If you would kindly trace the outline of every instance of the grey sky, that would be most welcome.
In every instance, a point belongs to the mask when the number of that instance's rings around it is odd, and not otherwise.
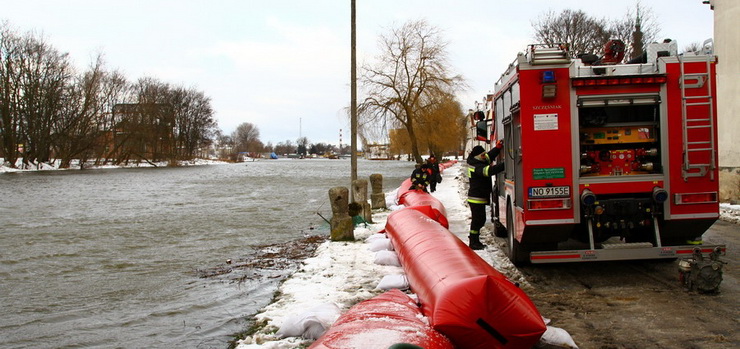
[[[121,70],[131,82],[143,76],[154,77],[170,84],[196,88],[210,97],[221,129],[228,134],[241,122],[250,122],[259,127],[263,142],[295,141],[301,134],[313,142],[339,143],[339,129],[343,130],[343,143],[349,143],[349,124],[344,110],[349,104],[350,0],[215,0],[150,0],[106,1],[80,0],[0,0],[0,20],[8,20],[17,30],[41,32],[60,51],[69,52],[76,65],[82,68],[88,66],[98,52],[104,53],[108,68]],[[531,23],[548,10],[579,9],[598,18],[622,18],[637,1],[525,0],[468,0],[448,1],[426,0],[357,0],[358,40],[358,63],[366,62],[375,55],[378,35],[408,20],[426,19],[428,23],[443,30],[454,71],[466,77],[470,89],[460,96],[464,107],[470,108],[488,92],[506,67],[532,40]],[[702,42],[713,35],[713,12],[699,0],[642,0],[642,5],[651,9],[661,27],[660,36],[677,40],[680,50],[694,42]]]

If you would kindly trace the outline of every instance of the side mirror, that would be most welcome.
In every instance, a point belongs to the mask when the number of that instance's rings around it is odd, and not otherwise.
[[[481,120],[476,123],[476,140],[481,141],[488,141],[488,132],[487,121],[485,120]]]

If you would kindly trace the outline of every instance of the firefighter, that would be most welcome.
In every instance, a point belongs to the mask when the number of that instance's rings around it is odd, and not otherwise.
[[[475,146],[471,151],[467,159],[469,184],[468,197],[467,201],[471,211],[471,219],[469,241],[470,248],[474,250],[481,250],[487,246],[480,242],[480,229],[484,226],[486,219],[486,205],[490,205],[490,199],[492,192],[492,185],[491,176],[498,174],[504,170],[504,162],[493,165],[493,161],[499,154],[504,144],[500,139],[490,151],[486,152],[482,146]]]
[[[436,187],[437,183],[441,183],[442,179],[440,171],[439,164],[436,159],[435,155],[431,155],[427,161],[428,168],[431,169],[431,176],[429,180],[429,188],[432,193],[436,191]]]
[[[429,184],[430,176],[431,171],[427,165],[428,164],[421,164],[417,163],[414,170],[411,175],[411,181],[412,185],[410,189],[422,190],[427,193],[427,188]]]

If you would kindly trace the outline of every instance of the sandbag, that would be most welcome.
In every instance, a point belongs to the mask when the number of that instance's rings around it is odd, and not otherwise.
[[[386,290],[397,289],[401,290],[405,290],[409,288],[408,280],[405,275],[401,274],[397,275],[387,275],[383,277],[377,286],[376,289]]]
[[[374,252],[376,252],[384,250],[389,251],[387,250],[392,250],[392,246],[390,240],[390,239],[385,238],[383,239],[373,239],[375,240],[369,242],[368,245],[368,250]]]
[[[376,252],[374,262],[375,264],[387,266],[395,266],[400,267],[401,265],[396,252],[394,251],[383,250]]]
[[[568,332],[561,328],[551,326],[547,326],[547,329],[536,346],[536,348],[541,349],[560,349],[564,348],[571,349],[578,349],[578,347]]]
[[[302,337],[308,339],[318,339],[340,315],[340,309],[334,304],[327,303],[321,304],[299,314],[291,315],[286,318],[276,334],[281,338],[290,337]]]

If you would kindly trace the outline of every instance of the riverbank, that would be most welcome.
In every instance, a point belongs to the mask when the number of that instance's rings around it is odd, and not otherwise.
[[[48,163],[31,164],[25,168],[21,160],[16,161],[16,167],[7,166],[4,158],[0,158],[0,173],[11,173],[35,171],[73,170],[81,170],[80,164],[78,160],[73,160],[68,168],[59,168],[60,162],[59,160]],[[120,165],[101,165],[97,166],[93,164],[85,164],[82,168],[86,170],[93,169],[133,168],[162,167],[167,167],[169,162],[132,162],[128,164]],[[227,164],[227,162],[217,160],[199,159],[195,159],[191,161],[182,161],[178,162],[178,166],[193,166],[219,164]]]
[[[378,286],[384,276],[404,274],[401,267],[378,265],[374,263],[375,254],[369,250],[369,244],[365,243],[366,239],[384,228],[388,214],[399,207],[395,205],[395,191],[391,191],[385,196],[389,210],[374,212],[373,217],[374,223],[364,227],[359,227],[354,230],[356,242],[325,242],[319,246],[314,256],[305,260],[302,266],[280,286],[274,301],[262,310],[251,319],[252,327],[243,338],[237,342],[236,349],[251,349],[258,348],[281,349],[306,347],[314,341],[295,337],[281,338],[276,333],[286,321],[302,314],[311,309],[326,306],[335,306],[343,313],[353,305],[383,292]],[[445,205],[450,223],[450,231],[466,242],[469,220],[469,212],[462,198],[465,193],[465,181],[460,172],[461,165],[456,165],[443,172],[444,180],[437,187],[437,191],[431,194]],[[511,264],[490,233],[484,232],[482,237],[489,248],[475,252],[511,280],[518,283],[529,294],[533,289],[523,274]],[[740,205],[722,204],[722,220],[740,222]],[[556,327],[558,319],[552,319]]]
[[[290,276],[305,259],[313,255],[304,241],[313,235],[328,236],[328,226],[316,212],[329,217],[328,188],[348,185],[350,161],[313,159],[309,160],[288,159],[212,165],[150,168],[113,168],[89,170],[50,170],[0,174],[0,225],[4,231],[0,235],[2,275],[0,299],[4,313],[0,331],[0,348],[112,347],[121,346],[132,348],[227,348],[236,333],[249,327],[245,320],[270,303],[282,280]],[[374,162],[359,160],[358,177],[365,178],[374,173],[382,173],[386,188],[397,186],[413,171],[409,162]],[[291,205],[277,203],[276,198],[292,198],[301,204]],[[230,259],[231,272],[213,270]]]
[[[324,242],[313,257],[306,259],[302,266],[280,286],[275,301],[263,309],[252,318],[253,327],[247,336],[237,343],[236,349],[264,348],[283,349],[309,346],[314,341],[295,337],[281,338],[276,334],[285,321],[292,317],[299,316],[307,310],[328,305],[335,306],[343,313],[357,303],[384,292],[378,286],[383,277],[389,275],[400,275],[404,273],[401,267],[375,264],[375,252],[370,251],[369,246],[364,240],[383,229],[389,214],[400,207],[395,205],[395,188],[385,188],[393,190],[386,194],[387,210],[373,212],[373,223],[365,227],[357,227],[354,231],[356,242]],[[467,242],[469,211],[460,196],[466,193],[460,171],[461,165],[455,165],[443,171],[443,180],[432,195],[445,205],[449,222],[449,230]],[[526,291],[529,287],[527,282],[520,272],[509,262],[503,251],[497,248],[490,233],[486,233],[484,238],[489,246],[486,250],[476,251],[482,258],[513,281],[519,283]]]

